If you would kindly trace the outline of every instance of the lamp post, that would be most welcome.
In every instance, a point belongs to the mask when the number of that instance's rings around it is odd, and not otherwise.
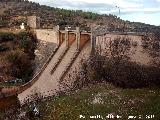
[[[117,9],[118,7],[118,11],[119,17],[120,19],[120,7],[119,6],[115,6]],[[118,24],[118,30],[120,26]],[[117,16],[118,16],[118,15],[117,14]]]
[[[120,16],[120,7],[118,6],[114,6],[117,8],[118,8],[119,18]]]

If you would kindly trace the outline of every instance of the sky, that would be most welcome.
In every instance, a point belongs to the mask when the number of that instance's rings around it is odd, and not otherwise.
[[[160,26],[160,0],[30,0],[28,1],[32,1],[42,4],[40,5],[45,5],[53,7],[63,8],[66,9],[81,10],[95,12],[101,14],[112,14],[116,15],[122,19],[124,20],[128,20],[132,22],[140,22],[148,24]]]

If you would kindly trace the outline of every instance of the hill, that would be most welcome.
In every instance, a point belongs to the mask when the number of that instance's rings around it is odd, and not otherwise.
[[[57,24],[61,26],[65,25],[78,26],[85,28],[91,26],[91,24],[98,25],[103,25],[110,30],[119,30],[119,31],[125,28],[128,31],[151,31],[155,29],[156,28],[155,26],[142,23],[132,22],[122,20],[118,17],[114,15],[109,14],[109,15],[104,14],[100,14],[89,12],[84,12],[81,10],[68,10],[41,5],[38,3],[33,2],[26,0],[0,0],[0,7],[2,8],[0,12],[0,26],[3,27],[12,27],[19,26],[22,22],[26,23],[26,19],[25,18],[26,16],[35,15],[40,17],[41,19],[41,26],[44,28],[53,28],[53,26],[57,25]]]

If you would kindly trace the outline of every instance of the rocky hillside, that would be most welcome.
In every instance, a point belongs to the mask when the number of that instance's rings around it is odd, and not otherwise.
[[[27,23],[26,22],[25,17],[31,15],[35,15],[40,16],[41,20],[41,26],[44,28],[51,28],[55,25],[57,25],[57,24],[61,26],[65,25],[78,26],[85,28],[88,26],[88,28],[91,24],[98,25],[104,25],[110,30],[119,30],[127,29],[127,31],[150,31],[156,28],[153,26],[141,23],[136,23],[122,20],[116,16],[112,15],[102,15],[90,12],[84,12],[81,10],[68,10],[51,7],[28,1],[29,0],[0,0],[0,5],[1,9],[0,14],[0,27],[14,27],[18,26],[23,22]]]

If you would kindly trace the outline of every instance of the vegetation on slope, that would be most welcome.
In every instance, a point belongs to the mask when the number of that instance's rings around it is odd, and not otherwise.
[[[19,79],[23,79],[23,82],[27,82],[29,76],[31,76],[32,70],[32,65],[34,58],[34,50],[36,46],[36,39],[32,32],[22,31],[20,32],[15,34],[15,33],[4,32],[0,32],[0,66],[1,82],[7,81],[19,78]]]
[[[85,12],[81,10],[68,10],[41,5],[40,4],[25,0],[6,0],[5,2],[2,0],[0,2],[1,2],[0,6],[2,7],[2,12],[0,15],[0,26],[3,27],[13,27],[18,25],[18,26],[23,22],[27,23],[26,22],[25,16],[35,15],[40,17],[41,19],[41,26],[44,28],[52,28],[56,25],[59,24],[60,26],[67,25],[75,26],[79,26],[84,28],[91,25],[92,23],[96,25],[105,25],[109,28],[111,28],[114,30],[121,30],[125,28],[125,29],[133,31],[149,31],[154,30],[155,26],[153,26],[141,23],[137,23],[126,21],[121,20],[121,19],[114,15],[108,14],[110,15],[102,14],[102,15],[95,13],[89,12]]]

